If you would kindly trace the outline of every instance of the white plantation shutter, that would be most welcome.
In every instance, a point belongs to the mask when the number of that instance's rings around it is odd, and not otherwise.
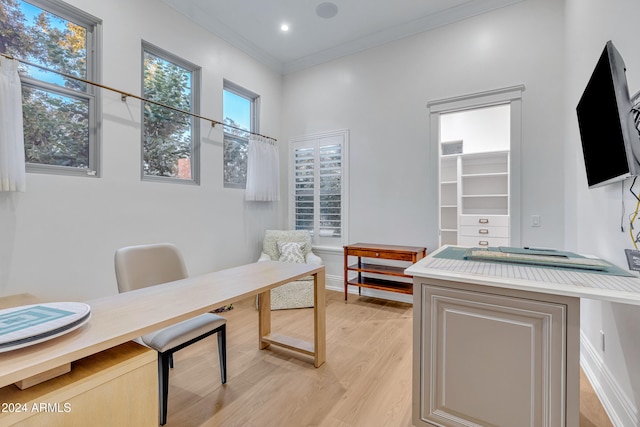
[[[314,148],[302,148],[294,150],[294,171],[295,177],[294,192],[295,230],[307,230],[313,233],[314,229],[314,214],[315,198],[314,194],[315,188],[315,169],[314,171],[315,157]]]
[[[346,166],[346,146],[348,138],[348,131],[339,131],[295,139],[291,141],[292,151],[291,150],[293,168],[291,188],[292,194],[291,216],[294,230],[307,230],[312,234],[314,244],[341,245],[342,239],[345,235],[344,229],[346,214],[344,202],[346,191],[345,184]]]
[[[342,222],[341,215],[341,199],[342,151],[342,147],[339,145],[327,145],[319,147],[319,198],[319,236],[336,237],[341,237],[341,226]]]

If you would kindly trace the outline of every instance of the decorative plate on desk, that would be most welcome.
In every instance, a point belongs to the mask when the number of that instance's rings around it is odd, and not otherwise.
[[[85,324],[90,318],[90,306],[84,303],[74,302],[55,302],[29,305],[0,310],[0,353],[28,346],[48,340],[70,332]]]

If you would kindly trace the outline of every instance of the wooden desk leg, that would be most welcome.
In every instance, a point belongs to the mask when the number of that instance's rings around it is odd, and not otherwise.
[[[326,360],[326,322],[325,283],[325,270],[323,269],[314,275],[314,365],[316,368],[322,365]]]
[[[267,348],[270,344],[263,341],[263,337],[270,335],[271,331],[271,313],[270,290],[266,290],[268,291],[258,294],[259,318],[259,349],[263,349]]]
[[[348,256],[346,248],[344,251],[344,287],[345,303],[347,302],[348,290]]]

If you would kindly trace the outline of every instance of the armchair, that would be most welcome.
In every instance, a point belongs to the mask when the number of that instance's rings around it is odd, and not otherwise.
[[[312,252],[312,245],[310,233],[305,230],[266,230],[264,239],[262,252],[258,262],[269,260],[289,262],[309,263],[322,265],[322,259]],[[300,280],[280,286],[271,290],[271,310],[314,307],[313,277],[309,276]]]

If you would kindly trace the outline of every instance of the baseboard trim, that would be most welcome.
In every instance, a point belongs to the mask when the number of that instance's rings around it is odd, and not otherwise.
[[[588,379],[601,402],[614,427],[638,426],[638,412],[637,408],[631,399],[626,395],[617,382],[592,344],[584,333],[580,330],[580,363],[585,375]]]
[[[413,304],[413,296],[411,295],[375,290],[376,289],[361,288],[361,296],[369,296],[369,297],[385,299],[405,303]],[[335,291],[344,292],[344,277],[335,275],[325,275],[325,285],[326,289]],[[347,293],[354,295],[358,295],[358,288],[354,286],[350,286]]]

